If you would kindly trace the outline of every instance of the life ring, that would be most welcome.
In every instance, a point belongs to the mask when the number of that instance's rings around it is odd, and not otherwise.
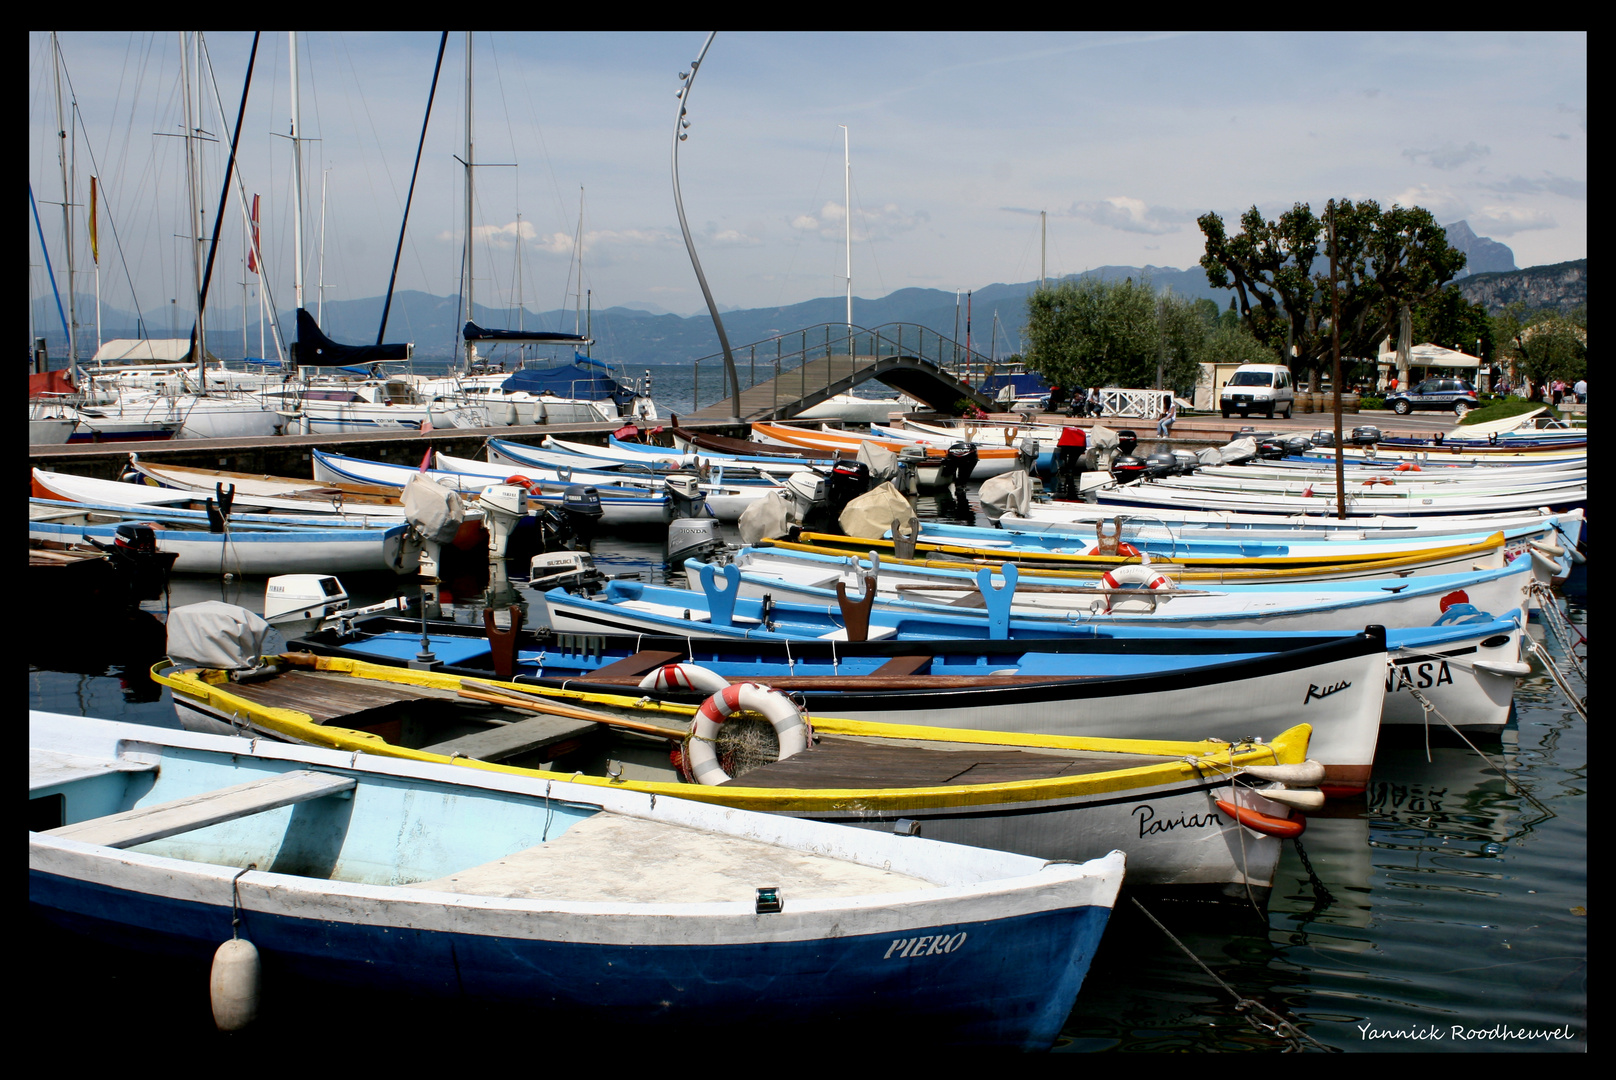
[[[1129,543],[1119,543],[1114,550],[1106,549],[1103,544],[1097,543],[1082,553],[1087,556],[1115,555],[1121,557],[1132,557],[1141,555],[1141,551]]]
[[[1147,590],[1158,592],[1174,589],[1173,582],[1148,565],[1138,564],[1130,564],[1109,570],[1101,577],[1099,588],[1109,590],[1119,589],[1127,585],[1143,586]],[[1104,612],[1111,612],[1116,597],[1108,594],[1105,598]]]
[[[661,666],[645,676],[639,683],[639,689],[650,691],[699,691],[711,694],[721,691],[730,685],[728,680],[709,669],[690,663],[676,663]]]
[[[807,748],[810,731],[806,716],[791,699],[782,693],[757,683],[744,682],[727,685],[707,699],[697,711],[681,759],[681,770],[687,778],[704,785],[718,785],[731,779],[718,762],[715,743],[720,725],[737,711],[755,711],[769,721],[779,741],[779,761]]]
[[[1272,816],[1250,808],[1239,806],[1223,799],[1217,799],[1216,804],[1220,811],[1234,818],[1239,824],[1267,835],[1285,839],[1293,838],[1301,835],[1305,829],[1305,818],[1299,816],[1289,819]]]
[[[1399,472],[1416,471],[1423,471],[1419,464],[1410,462],[1403,462],[1396,467],[1395,471]]]

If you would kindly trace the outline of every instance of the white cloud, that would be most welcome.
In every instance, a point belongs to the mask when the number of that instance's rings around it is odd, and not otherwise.
[[[1450,170],[1487,156],[1491,153],[1490,147],[1480,145],[1472,141],[1461,147],[1450,142],[1431,150],[1403,149],[1403,155],[1411,160],[1417,161],[1422,157],[1427,159],[1431,165],[1439,169]]]
[[[1181,231],[1182,222],[1193,216],[1162,207],[1151,207],[1141,200],[1124,196],[1116,196],[1101,201],[1073,203],[1068,213],[1120,231],[1157,235]]]
[[[1543,211],[1507,206],[1488,206],[1470,215],[1469,220],[1473,229],[1481,236],[1507,236],[1522,232],[1556,228],[1558,223],[1551,215]]]
[[[1397,194],[1390,200],[1382,203],[1383,208],[1393,204],[1405,207],[1419,206],[1429,211],[1440,221],[1453,221],[1469,217],[1469,203],[1446,188],[1434,188],[1427,185],[1415,185]]]
[[[902,209],[895,203],[887,203],[873,208],[853,207],[852,238],[854,242],[890,239],[893,235],[912,230],[930,219],[924,211],[909,212]],[[827,201],[816,215],[801,214],[790,220],[792,229],[805,232],[815,232],[824,240],[843,241],[846,235],[846,216],[843,204]]]

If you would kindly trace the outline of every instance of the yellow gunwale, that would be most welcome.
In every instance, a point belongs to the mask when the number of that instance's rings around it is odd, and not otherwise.
[[[305,712],[262,706],[231,693],[225,673],[200,669],[178,669],[164,660],[151,669],[152,678],[178,696],[201,702],[240,721],[302,743],[336,749],[633,790],[767,812],[829,813],[855,811],[897,812],[1049,801],[1151,788],[1219,774],[1248,765],[1299,763],[1305,759],[1312,728],[1300,723],[1266,743],[1235,746],[1223,743],[1094,738],[1010,733],[875,723],[823,717],[812,720],[820,733],[883,738],[1163,756],[1178,760],[1077,776],[973,785],[878,789],[731,788],[548,772],[398,747],[369,732],[316,723]],[[317,670],[435,689],[506,688],[576,702],[634,709],[650,714],[692,716],[697,707],[667,702],[641,703],[638,697],[559,690],[384,666],[345,658],[316,657]]]
[[[1369,571],[1395,571],[1434,562],[1488,556],[1505,546],[1504,532],[1498,532],[1477,543],[1446,546],[1389,557],[1347,556],[1327,563],[1315,558],[1255,557],[1243,561],[1251,568],[1195,569],[1196,558],[1150,559],[1149,566],[1181,580],[1214,583],[1312,577]],[[1027,575],[1095,580],[1116,566],[1144,562],[1143,556],[1089,556],[1070,554],[1027,554],[1028,561],[1070,564],[1069,570],[1041,566],[1024,569]],[[972,556],[973,562],[938,559],[904,559],[882,553],[882,563],[929,568],[977,570],[987,566],[996,570],[1006,564],[1002,550],[932,545],[940,550]],[[762,540],[756,545],[845,558],[857,548],[893,548],[891,539],[844,538],[847,545],[838,547],[779,540]],[[1234,563],[1231,558],[1216,561]],[[1021,571],[1023,566],[1010,560]]]

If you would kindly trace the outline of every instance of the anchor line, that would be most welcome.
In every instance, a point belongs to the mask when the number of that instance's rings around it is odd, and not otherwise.
[[[1428,762],[1429,758],[1429,716],[1434,713],[1444,723],[1491,768],[1496,771],[1511,789],[1517,794],[1531,803],[1543,813],[1551,817],[1558,817],[1556,813],[1523,788],[1518,783],[1503,767],[1474,745],[1435,705],[1430,699],[1414,687],[1405,687],[1420,704],[1425,714],[1425,720]]]

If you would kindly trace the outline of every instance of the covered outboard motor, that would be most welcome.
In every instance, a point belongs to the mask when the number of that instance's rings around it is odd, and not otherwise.
[[[1378,427],[1370,425],[1354,427],[1349,441],[1354,445],[1373,445],[1383,440],[1382,433]]]
[[[1148,478],[1154,479],[1173,475],[1177,468],[1177,463],[1171,453],[1164,452],[1150,454],[1145,460],[1145,468],[1144,475]]]
[[[1313,433],[1310,440],[1313,446],[1318,447],[1333,447],[1335,444],[1335,436],[1333,431],[1321,429]]]
[[[948,449],[948,456],[954,463],[953,482],[954,486],[963,486],[968,483],[979,461],[979,455],[976,442],[956,442]]]
[[[603,511],[598,490],[591,485],[570,485],[563,492],[561,512],[573,536],[586,547],[591,543],[603,515]]]
[[[723,547],[716,517],[707,503],[696,475],[684,472],[669,474],[665,479],[671,510],[665,553],[666,560],[671,569],[681,566],[685,559],[695,557],[707,558]]]
[[[1146,462],[1132,455],[1123,455],[1114,459],[1111,464],[1110,473],[1115,483],[1120,485],[1137,481],[1145,476],[1147,468]]]

